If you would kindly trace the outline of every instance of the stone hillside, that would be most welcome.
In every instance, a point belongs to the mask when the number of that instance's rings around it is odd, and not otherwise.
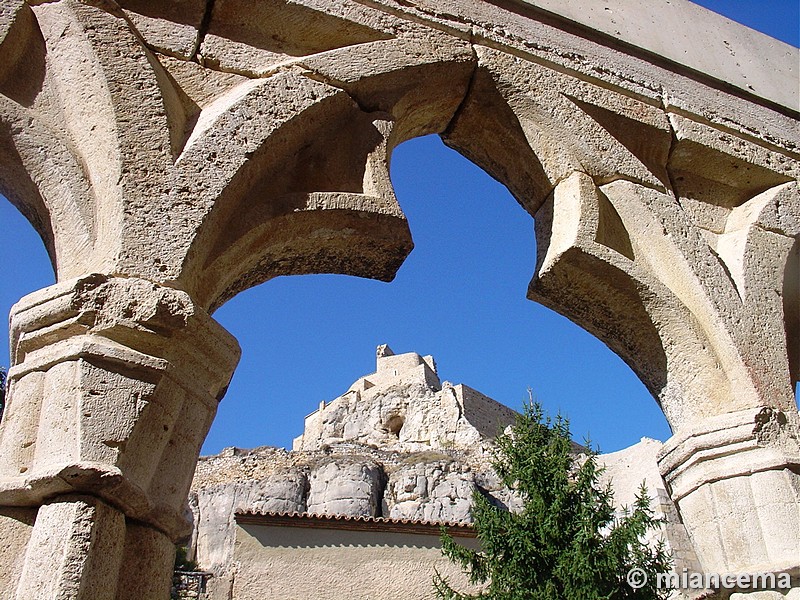
[[[303,433],[295,439],[293,451],[269,447],[244,450],[229,447],[217,456],[201,457],[197,466],[189,502],[195,524],[189,549],[203,569],[223,578],[234,568],[235,513],[247,511],[378,517],[437,523],[470,523],[470,498],[476,488],[512,511],[520,505],[516,496],[502,485],[489,465],[493,438],[513,421],[515,412],[467,386],[440,382],[433,359],[413,353],[394,355],[387,345],[378,347],[376,372],[360,378],[343,394],[306,417]],[[654,440],[646,440],[628,449],[601,457],[607,468],[605,476],[613,481],[619,506],[630,505],[641,481],[646,481],[656,511],[672,521],[662,533],[670,546],[683,561],[694,561],[685,533],[659,475],[655,457],[662,444]]]
[[[434,522],[470,522],[470,497],[476,486],[510,509],[516,505],[512,494],[502,486],[488,464],[492,438],[513,421],[515,412],[467,386],[440,383],[433,358],[411,353],[396,355],[385,345],[378,349],[376,372],[358,379],[345,393],[306,417],[303,434],[294,440],[294,451],[265,447],[249,450],[230,448],[215,456],[200,458],[194,478],[190,500],[195,526],[191,545],[201,566],[217,574],[226,571],[232,560],[234,536],[233,514],[240,511],[303,512],[315,514],[382,517]]]

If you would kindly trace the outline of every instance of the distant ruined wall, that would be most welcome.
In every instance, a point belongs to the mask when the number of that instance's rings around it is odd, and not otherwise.
[[[515,415],[514,411],[492,400],[483,394],[463,384],[458,384],[452,388],[456,396],[458,405],[463,408],[464,413],[471,424],[483,438],[492,438],[505,429],[509,424],[513,423]]]
[[[307,419],[301,440],[306,449],[289,451],[266,447],[252,450],[227,449],[218,455],[200,458],[189,498],[195,527],[188,552],[210,573],[210,599],[263,597],[299,597],[315,582],[326,581],[324,590],[311,597],[350,598],[431,597],[431,565],[442,562],[435,534],[429,541],[413,538],[424,547],[397,548],[378,533],[364,533],[357,544],[350,539],[351,533],[325,531],[326,522],[317,523],[313,532],[303,530],[289,517],[300,514],[348,519],[380,518],[413,523],[471,523],[472,492],[479,490],[510,511],[522,508],[519,496],[502,485],[491,466],[494,436],[514,420],[515,412],[465,385],[440,384],[430,379],[429,362],[412,352],[387,360],[388,346],[378,348],[378,370],[383,377],[368,375],[358,379],[348,391],[316,413],[320,420]],[[675,570],[699,569],[699,560],[658,470],[657,456],[664,444],[644,438],[640,443],[619,452],[600,456],[598,461],[607,468],[602,478],[612,483],[619,512],[632,504],[640,485],[645,482],[656,516],[665,519],[665,525],[651,535],[651,542],[663,541],[675,557]],[[382,570],[409,574],[404,593],[402,577],[384,582],[361,570],[362,559]],[[285,519],[281,530],[244,516],[256,530],[236,524],[239,516],[260,514]],[[406,436],[403,431],[430,431],[443,424],[456,435],[444,439],[436,435]],[[387,431],[380,416],[387,414],[405,421],[399,432]],[[352,387],[360,387],[364,392],[355,395]],[[586,450],[575,444],[575,453]]]
[[[323,402],[318,410],[306,417],[304,433],[294,440],[293,449],[298,450],[318,450],[328,443],[351,442],[403,450],[453,447],[464,448],[481,444],[483,440],[493,438],[514,421],[514,411],[462,384],[441,383],[435,368],[433,357],[423,357],[413,352],[395,355],[386,344],[378,348],[376,372],[359,378],[343,395],[328,403]]]

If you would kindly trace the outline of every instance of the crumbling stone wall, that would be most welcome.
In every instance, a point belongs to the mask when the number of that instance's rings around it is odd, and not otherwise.
[[[248,450],[229,448],[218,455],[200,458],[189,498],[195,527],[189,549],[202,568],[214,574],[212,598],[226,598],[234,591],[238,573],[247,573],[252,586],[261,585],[251,579],[254,573],[266,573],[267,565],[252,561],[269,561],[270,573],[285,573],[286,581],[275,575],[262,587],[267,596],[279,589],[296,589],[293,547],[303,545],[292,541],[289,530],[279,536],[287,542],[280,552],[261,551],[254,542],[237,542],[237,534],[251,538],[235,526],[236,513],[303,513],[347,517],[380,517],[428,523],[469,523],[472,496],[476,488],[509,511],[521,508],[519,496],[503,486],[491,467],[493,438],[472,425],[477,422],[485,430],[491,419],[515,413],[469,387],[470,410],[450,414],[430,399],[453,387],[441,386],[420,370],[421,357],[410,352],[393,361],[393,369],[367,387],[357,406],[349,404],[352,389],[326,406],[324,427],[310,418],[305,421],[306,430],[299,439],[315,448],[289,451],[267,447]],[[646,483],[656,515],[665,519],[664,528],[653,534],[652,543],[662,540],[675,555],[677,570],[699,568],[698,559],[658,471],[657,455],[664,444],[647,438],[633,447],[599,458],[606,467],[604,477],[613,484],[618,509],[631,505],[642,481]],[[387,390],[393,394],[393,410],[402,405],[404,414],[418,414],[422,421],[461,423],[461,434],[442,446],[437,435],[411,442],[384,433],[381,420],[364,418],[381,412]],[[330,534],[327,559],[331,564],[348,563],[346,542],[336,552],[335,535]],[[313,562],[305,567],[310,580],[322,579],[330,570],[330,564],[314,566]],[[409,556],[399,557],[392,570],[409,568]],[[378,351],[378,367],[385,365],[386,345]],[[471,422],[464,419],[465,413],[483,417]],[[341,433],[350,431],[352,439],[342,442]],[[353,385],[362,387],[367,375]],[[368,435],[372,426],[378,436]],[[575,453],[585,450],[576,444]]]

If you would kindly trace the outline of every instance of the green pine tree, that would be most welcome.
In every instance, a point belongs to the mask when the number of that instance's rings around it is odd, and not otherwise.
[[[644,535],[662,524],[654,515],[643,483],[633,505],[622,518],[615,518],[611,486],[601,487],[598,480],[602,470],[597,464],[597,451],[589,450],[588,457],[580,459],[573,453],[568,422],[560,416],[553,421],[545,416],[540,404],[530,401],[508,434],[499,435],[492,465],[506,486],[517,491],[524,505],[520,512],[509,512],[476,490],[473,496],[472,515],[481,550],[476,551],[457,544],[442,528],[442,553],[461,566],[473,584],[484,584],[485,592],[475,595],[459,593],[437,572],[433,582],[437,597],[443,600],[464,600],[478,598],[497,600],[582,600],[661,599],[670,591],[656,589],[656,574],[670,570],[671,559],[661,542],[652,548],[643,542]],[[647,574],[647,585],[633,590],[625,576],[635,567]]]

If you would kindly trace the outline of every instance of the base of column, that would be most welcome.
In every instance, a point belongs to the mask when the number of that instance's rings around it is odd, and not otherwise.
[[[3,589],[16,590],[14,600],[39,600],[53,598],[69,598],[73,600],[133,600],[145,598],[168,598],[175,553],[175,546],[163,533],[135,522],[127,521],[123,513],[94,497],[73,495],[56,498],[41,506],[32,528],[28,529],[27,550],[22,535],[15,536],[12,541],[19,547],[21,561],[3,561],[1,570],[11,567],[9,571],[16,584]]]

